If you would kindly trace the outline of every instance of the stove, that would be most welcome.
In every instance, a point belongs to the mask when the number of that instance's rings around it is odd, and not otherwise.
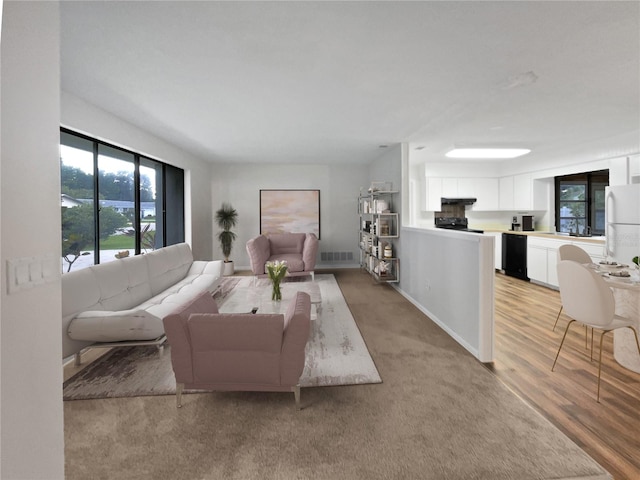
[[[434,219],[435,226],[438,228],[450,229],[469,232],[476,233],[485,233],[481,230],[471,229],[468,228],[468,219],[465,217],[443,217],[435,216]]]

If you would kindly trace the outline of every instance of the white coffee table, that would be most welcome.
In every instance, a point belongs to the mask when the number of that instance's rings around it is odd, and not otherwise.
[[[236,286],[228,292],[222,291],[220,296],[216,298],[220,313],[242,313],[249,312],[254,308],[258,308],[257,313],[285,313],[288,306],[298,291],[306,292],[310,295],[311,303],[311,319],[315,320],[321,315],[322,307],[322,299],[319,286],[316,282],[310,280],[283,281],[281,285],[282,301],[271,301],[272,287],[269,279],[255,279],[251,277],[243,277]]]

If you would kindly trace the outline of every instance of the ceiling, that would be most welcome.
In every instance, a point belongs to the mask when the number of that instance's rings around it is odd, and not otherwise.
[[[640,152],[640,2],[507,1],[315,2],[169,2],[65,1],[61,3],[61,88],[199,157],[214,162],[355,164],[368,162],[382,154],[381,146],[408,142],[417,162],[440,162],[452,146],[512,146],[532,148],[533,152],[515,161],[531,162],[556,157],[587,155],[588,160]]]

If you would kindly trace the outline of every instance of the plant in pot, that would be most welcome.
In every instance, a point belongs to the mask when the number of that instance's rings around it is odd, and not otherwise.
[[[233,244],[236,238],[236,234],[230,230],[236,226],[238,214],[236,210],[228,203],[223,203],[220,209],[216,213],[215,217],[217,225],[223,230],[217,235],[224,258],[224,266],[223,275],[233,275],[234,271],[234,266],[233,261],[229,260]]]

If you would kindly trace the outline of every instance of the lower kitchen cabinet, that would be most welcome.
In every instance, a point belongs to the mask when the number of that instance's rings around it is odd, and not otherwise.
[[[557,252],[559,247],[564,244],[573,244],[585,250],[591,257],[593,262],[596,263],[605,259],[604,250],[604,245],[599,243],[575,241],[570,239],[576,237],[567,237],[567,239],[549,238],[543,238],[529,235],[527,245],[527,273],[530,280],[545,284],[557,288],[559,284],[557,276]]]
[[[486,235],[494,236],[494,266],[497,271],[502,269],[502,232],[485,232]]]
[[[549,283],[548,279],[549,263],[548,255],[549,249],[529,243],[527,247],[527,272],[530,280],[536,281],[544,283]]]

